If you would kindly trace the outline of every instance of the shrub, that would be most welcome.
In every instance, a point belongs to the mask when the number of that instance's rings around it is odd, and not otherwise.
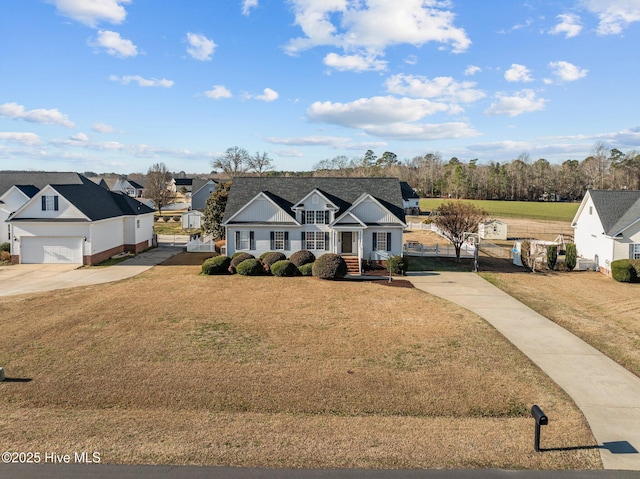
[[[408,258],[400,255],[396,255],[388,259],[386,263],[387,271],[393,274],[403,274],[407,271],[408,267]]]
[[[528,268],[531,268],[530,259],[531,243],[528,241],[523,241],[521,244],[521,251],[520,253],[522,265]]]
[[[631,265],[629,259],[622,259],[611,262],[611,274],[613,278],[617,281],[622,282],[633,282],[635,274],[635,269]]]
[[[6,242],[5,242],[1,244],[0,245],[0,251],[6,252],[10,252],[10,243]]]
[[[172,217],[173,221],[176,222],[181,222],[181,217],[180,215],[176,215]]]
[[[546,248],[546,259],[549,270],[553,270],[555,267],[557,262],[558,254],[558,247],[559,246],[551,244],[553,245],[548,245]]]
[[[261,256],[261,258],[260,258],[265,265],[269,268],[274,264],[279,261],[286,260],[286,256],[283,253],[279,252],[270,252],[265,255]]]
[[[257,259],[253,258],[249,258],[239,263],[236,268],[237,273],[241,275],[250,276],[255,276],[263,274],[263,264]]]
[[[640,280],[640,260],[629,260],[630,265],[633,269],[635,273],[636,280]]]
[[[169,222],[171,218],[170,216],[163,216],[161,217],[162,221],[167,222]]]
[[[567,271],[572,271],[576,267],[577,261],[577,251],[575,243],[568,243],[566,246],[565,259],[565,263]]]
[[[330,279],[328,280],[343,278],[347,273],[347,265],[343,258],[339,255],[331,253],[328,253],[321,256],[313,263],[312,272],[313,276],[323,279]]]
[[[10,252],[2,250],[0,252],[0,261],[4,262],[8,262],[11,260],[11,256]]]
[[[231,260],[228,256],[216,256],[206,260],[202,265],[202,274],[209,275],[228,274]]]
[[[230,257],[233,259],[238,256],[242,254],[247,254],[241,251],[237,251]]]
[[[299,268],[303,265],[312,263],[316,260],[315,255],[311,252],[307,250],[301,250],[292,254],[289,259],[295,266]]]
[[[280,260],[272,264],[270,271],[274,276],[285,277],[295,276],[298,272],[298,268],[290,261],[285,259],[284,260]]]
[[[235,254],[231,257],[231,261],[229,267],[229,272],[234,274],[238,265],[242,262],[248,259],[256,259],[253,255],[244,252],[234,253]]]
[[[259,259],[262,260],[268,255],[274,252],[272,251],[268,251],[264,253],[262,253],[259,257]]]
[[[306,263],[298,267],[298,269],[299,273],[303,276],[312,276],[313,263]]]

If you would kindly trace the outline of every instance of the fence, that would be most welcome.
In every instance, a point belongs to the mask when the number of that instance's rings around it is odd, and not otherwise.
[[[415,242],[408,242],[404,244],[403,250],[404,254],[414,256],[452,257],[456,257],[456,254],[454,246],[450,244],[442,245],[432,245],[428,246]],[[475,247],[466,243],[461,247],[460,258],[473,258],[475,254]]]
[[[481,241],[479,250],[493,257],[500,258],[513,259],[513,249],[508,247],[500,246],[490,242],[486,241]]]

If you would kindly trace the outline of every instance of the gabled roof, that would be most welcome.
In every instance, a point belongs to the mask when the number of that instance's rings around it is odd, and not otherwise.
[[[407,182],[401,181],[400,183],[401,189],[401,193],[404,201],[405,200],[414,199],[419,198],[419,196],[411,186]]]
[[[292,207],[312,191],[316,189],[337,207],[336,218],[341,215],[364,194],[369,194],[403,222],[405,218],[402,203],[400,184],[397,178],[334,178],[300,177],[236,177],[233,181],[230,191],[224,217],[231,218],[260,192],[264,193],[290,215],[295,216]]]
[[[20,171],[0,171],[0,197],[10,188],[15,185],[29,185],[41,189],[48,184],[82,184],[81,175],[73,172],[42,172]]]
[[[144,187],[135,181],[131,180],[126,180],[131,186],[137,189],[144,189]]]
[[[195,194],[201,189],[205,186],[211,182],[215,185],[219,182],[218,181],[213,179],[206,179],[196,178],[194,179],[193,180],[192,189],[192,193]]]
[[[613,237],[619,234],[631,225],[640,220],[640,190],[591,190],[587,193],[590,195],[603,226],[605,235]]]
[[[52,188],[72,204],[90,220],[94,221],[121,216],[137,215],[155,212],[151,208],[121,192],[114,192],[107,190],[80,174],[75,174],[80,183],[50,184]],[[29,218],[20,218],[20,209],[15,215],[14,220],[25,220]]]
[[[23,193],[30,198],[31,198],[37,194],[40,190],[40,189],[33,185],[15,185],[17,189],[18,189]]]

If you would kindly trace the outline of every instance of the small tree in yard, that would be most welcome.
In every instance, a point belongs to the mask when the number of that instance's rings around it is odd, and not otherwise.
[[[553,244],[552,245],[548,245],[546,249],[546,255],[547,265],[550,271],[554,269],[557,262],[558,254],[558,246]]]
[[[566,245],[565,260],[565,264],[568,271],[572,271],[576,267],[577,263],[577,251],[575,243],[569,243]]]
[[[145,187],[146,196],[153,201],[161,214],[162,207],[169,205],[175,202],[176,196],[175,192],[171,191],[170,186],[172,179],[172,175],[168,170],[164,163],[155,163],[147,172]]]
[[[215,237],[223,239],[225,238],[225,230],[222,224],[224,212],[227,203],[228,195],[231,184],[230,182],[226,183],[220,183],[218,184],[215,192],[207,199],[203,216],[202,227],[204,234],[213,234]]]
[[[477,232],[478,224],[486,219],[486,212],[470,203],[459,201],[454,202],[450,201],[441,204],[437,209],[437,213],[433,222],[441,229],[444,235],[455,247],[456,257],[459,261],[461,248],[465,240],[465,233],[472,232]]]

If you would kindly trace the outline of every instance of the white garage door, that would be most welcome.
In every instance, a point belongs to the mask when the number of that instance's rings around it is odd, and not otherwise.
[[[23,237],[20,239],[21,245],[21,263],[34,263],[38,264],[43,263],[77,263],[82,264],[83,260],[82,251],[82,237]]]

